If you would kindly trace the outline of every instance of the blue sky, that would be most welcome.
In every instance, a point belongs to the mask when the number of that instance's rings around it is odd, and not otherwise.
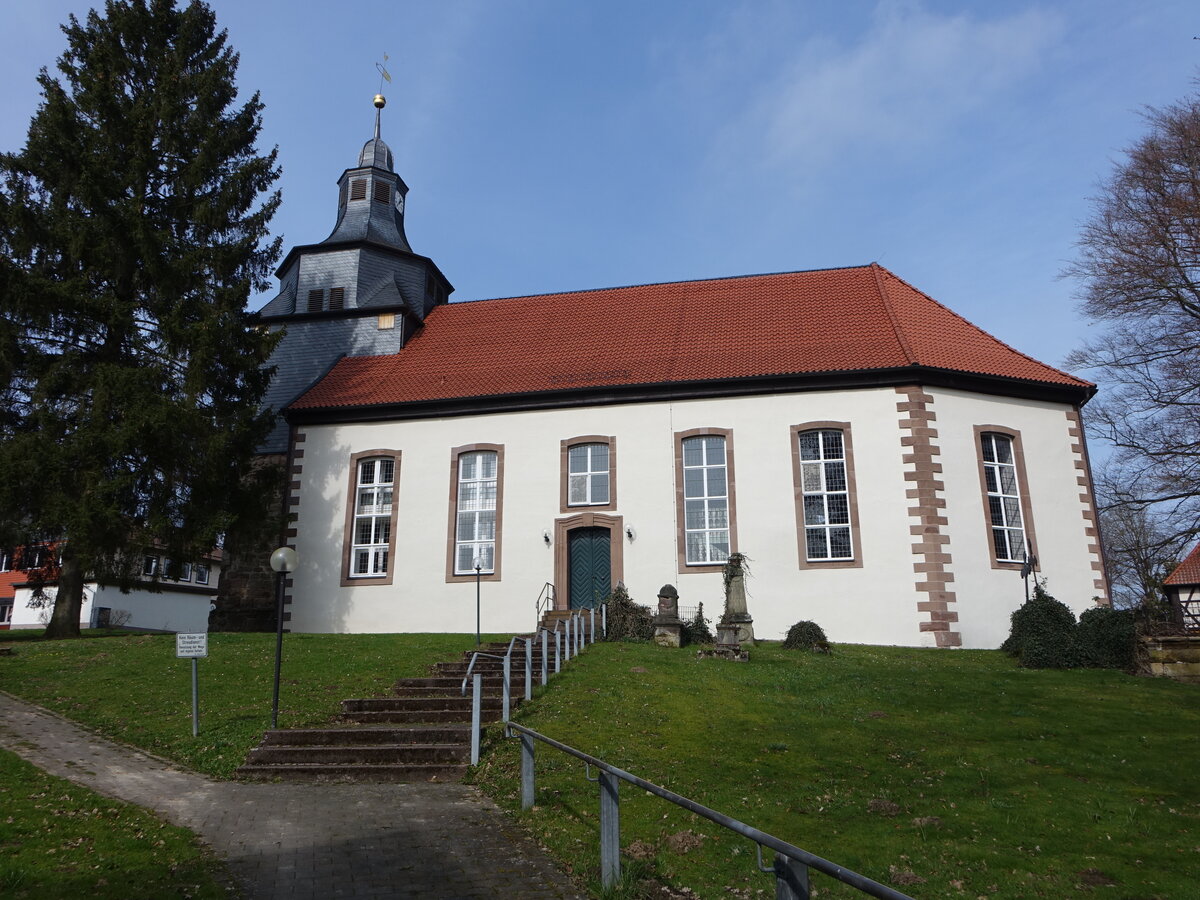
[[[1076,286],[1059,278],[1098,185],[1126,147],[1143,132],[1142,106],[1167,104],[1191,92],[1200,59],[1200,12],[1194,2],[790,2],[458,0],[435,2],[217,0],[212,5],[241,57],[239,86],[265,100],[263,145],[280,147],[283,205],[273,224],[287,246],[323,240],[334,224],[337,179],[372,132],[377,60],[390,56],[383,131],[410,190],[406,227],[414,250],[433,258],[456,287],[455,300],[879,262],[996,336],[1056,366],[1087,333],[1072,299]],[[74,0],[4,1],[0,149],[18,150],[38,101],[36,71],[53,63],[65,45],[57,24],[92,5]],[[745,326],[734,308],[713,310],[714,330]],[[620,340],[620,310],[614,310],[614,340]]]

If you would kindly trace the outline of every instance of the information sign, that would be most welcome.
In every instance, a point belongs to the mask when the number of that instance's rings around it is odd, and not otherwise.
[[[176,633],[176,658],[207,658],[207,633]]]

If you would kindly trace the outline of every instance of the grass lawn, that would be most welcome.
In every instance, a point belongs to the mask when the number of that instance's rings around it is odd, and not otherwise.
[[[0,873],[0,895],[11,900],[82,897],[116,900],[227,897],[226,891],[214,876],[222,872],[220,864],[201,848],[188,830],[171,826],[139,808],[107,799],[66,780],[50,776],[9,752],[0,750]]]
[[[175,657],[175,636],[87,631],[83,639],[47,642],[36,639],[37,632],[13,631],[0,640],[14,646],[14,656],[0,658],[0,689],[59,712],[108,736],[168,758],[204,774],[229,778],[270,726],[275,635],[210,633],[208,658],[198,660],[200,711],[199,737],[191,737],[191,661]],[[339,712],[342,698],[386,695],[397,678],[424,675],[429,666],[474,647],[474,635],[331,635],[285,634],[282,658],[279,727],[327,725]]]
[[[748,663],[696,659],[693,650],[672,651],[643,644],[598,644],[570,665],[537,703],[518,712],[518,722],[916,897],[1059,898],[1090,894],[1113,898],[1192,898],[1200,896],[1200,689],[1161,680],[1137,679],[1113,671],[1022,671],[1000,652],[836,646],[832,655],[790,652],[773,643],[755,647]],[[756,874],[754,844],[651,795],[622,785],[621,842],[649,897],[656,883],[691,888],[704,897],[774,895],[770,876]],[[598,872],[598,787],[586,781],[582,764],[544,745],[537,745],[538,807],[520,816],[558,857],[591,878]],[[510,810],[519,808],[518,741],[496,739],[476,780]],[[814,883],[821,897],[861,896],[816,873]]]

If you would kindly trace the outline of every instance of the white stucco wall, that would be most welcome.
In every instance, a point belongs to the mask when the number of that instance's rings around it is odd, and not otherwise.
[[[446,575],[452,447],[481,443],[504,444],[501,580],[481,583],[483,631],[513,632],[532,628],[537,592],[554,577],[555,548],[542,539],[566,513],[560,513],[560,441],[582,435],[612,435],[616,437],[617,507],[611,514],[636,529],[634,541],[622,536],[624,581],[635,600],[650,606],[663,583],[676,584],[684,607],[703,602],[710,618],[720,616],[723,599],[720,573],[681,573],[677,562],[674,454],[676,432],[705,427],[732,429],[738,548],[752,559],[748,606],[759,638],[779,638],[798,619],[815,619],[834,641],[925,646],[915,581],[896,391],[880,388],[501,414],[416,421],[304,427],[300,501],[296,510],[300,564],[292,591],[291,628],[298,631],[369,632],[474,631],[475,580],[447,584]],[[1023,431],[1039,538],[1052,584],[1074,599],[1091,577],[1064,406],[932,390],[945,472],[948,526],[964,646],[996,647],[1007,633],[1009,611],[1020,598],[1020,578],[990,566],[973,428],[977,424],[1003,424]],[[859,568],[800,569],[789,426],[816,421],[850,422],[860,525]],[[351,454],[378,448],[402,453],[396,489],[397,538],[392,585],[340,586]]]

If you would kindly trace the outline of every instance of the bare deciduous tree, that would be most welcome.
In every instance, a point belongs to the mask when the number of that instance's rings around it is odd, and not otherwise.
[[[1082,312],[1106,330],[1070,356],[1069,366],[1092,370],[1104,389],[1088,408],[1090,430],[1113,446],[1115,463],[1104,491],[1110,529],[1126,527],[1151,533],[1167,531],[1150,542],[1182,543],[1195,535],[1200,517],[1200,93],[1173,105],[1146,111],[1149,132],[1132,147],[1095,200],[1093,216],[1081,232],[1078,258],[1065,273],[1082,280]],[[1128,510],[1121,519],[1113,510]]]

